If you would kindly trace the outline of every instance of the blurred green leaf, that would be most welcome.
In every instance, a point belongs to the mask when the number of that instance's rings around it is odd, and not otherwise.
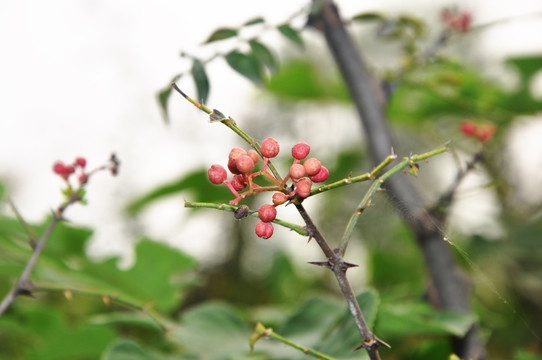
[[[205,69],[204,65],[199,59],[194,59],[193,64],[191,69],[191,73],[195,83],[197,91],[198,100],[202,103],[206,103],[210,90],[210,86],[208,78]]]
[[[134,215],[143,210],[143,209],[159,199],[186,191],[191,192],[195,199],[202,202],[226,202],[231,200],[231,192],[224,186],[218,186],[214,185],[209,182],[206,170],[197,170],[185,176],[180,179],[161,186],[137,198],[126,207],[129,214]],[[180,200],[179,206],[183,206]]]
[[[388,304],[381,307],[378,320],[378,327],[379,333],[383,336],[404,336],[427,335],[447,335],[462,336],[469,330],[470,326],[474,323],[475,319],[472,315],[448,312],[439,312],[435,310],[428,304],[419,302],[417,303],[403,303]]]
[[[274,73],[277,69],[277,62],[275,58],[269,49],[263,44],[256,40],[253,39],[248,42],[251,48],[252,55],[268,68],[271,73]]]
[[[252,330],[247,326],[246,320],[241,317],[238,312],[230,306],[221,303],[209,302],[187,310],[183,315],[180,322],[181,326],[172,331],[170,338],[183,346],[188,353],[199,359],[215,360],[238,359],[249,353],[249,338]]]
[[[172,91],[172,88],[171,83],[172,83],[178,80],[181,76],[182,75],[176,75],[168,84],[168,85],[158,92],[156,96],[157,96],[158,103],[160,107],[163,118],[166,123],[169,123],[168,102],[170,96]]]
[[[264,76],[262,64],[257,58],[252,55],[248,55],[235,50],[226,55],[225,58],[228,64],[236,71],[247,78],[254,83],[259,86],[264,85]]]
[[[278,72],[273,75],[267,85],[267,90],[272,94],[278,97],[293,101],[300,100],[328,100],[351,101],[343,81],[336,77],[334,78],[311,62],[300,59],[294,59],[282,64]]]
[[[100,358],[103,360],[164,360],[167,358],[153,354],[142,348],[137,344],[131,341],[127,340],[120,340],[111,346],[109,350]],[[180,357],[176,357],[177,359]]]
[[[62,310],[42,304],[38,306],[16,302],[7,314],[3,316],[0,325],[0,359],[15,359],[19,358],[39,360],[74,360],[97,359],[105,348],[114,338],[114,333],[109,328],[84,323],[74,324],[68,320],[66,314],[61,313]]]
[[[244,25],[242,26],[249,26],[261,23],[264,23],[265,21],[263,17],[257,17],[252,19],[251,19],[242,24]]]
[[[299,32],[293,28],[288,24],[284,24],[277,27],[278,31],[287,38],[297,45],[302,48],[304,48],[304,44],[303,40],[299,34]]]
[[[232,37],[237,36],[238,32],[237,29],[231,28],[222,28],[215,30],[204,43],[208,43],[225,39]]]
[[[352,19],[354,21],[366,22],[369,21],[381,21],[385,19],[385,17],[381,14],[373,12],[364,12],[353,16]]]

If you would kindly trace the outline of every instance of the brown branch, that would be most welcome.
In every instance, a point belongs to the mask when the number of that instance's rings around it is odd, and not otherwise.
[[[323,266],[332,270],[336,278],[340,288],[347,302],[350,311],[362,338],[362,344],[356,349],[365,348],[371,360],[376,360],[380,359],[378,351],[378,347],[383,345],[389,348],[389,345],[375,336],[370,330],[365,320],[362,312],[346,275],[347,269],[356,265],[345,262],[339,249],[332,250],[325,238],[320,232],[300,202],[294,204],[305,222],[310,237],[314,238],[327,258],[327,261],[321,262],[310,262],[313,264]]]
[[[366,64],[345,28],[334,3],[330,0],[314,0],[316,9],[316,3],[321,4],[320,11],[310,15],[309,24],[322,31],[349,90],[363,124],[373,161],[376,165],[386,157],[390,148],[396,149],[383,108],[385,97],[369,72]],[[387,189],[395,206],[415,235],[423,254],[433,284],[437,292],[439,301],[444,310],[471,313],[470,297],[462,275],[450,249],[442,238],[440,222],[425,210],[421,197],[405,177],[392,177],[383,184]],[[476,359],[486,359],[485,351],[477,324],[475,324],[465,336],[453,340],[454,350],[460,357]]]

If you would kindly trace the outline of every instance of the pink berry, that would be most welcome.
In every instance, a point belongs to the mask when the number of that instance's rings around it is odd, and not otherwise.
[[[260,158],[258,154],[254,149],[250,149],[247,153],[252,159],[255,164],[258,163],[258,162]]]
[[[481,142],[486,142],[490,140],[493,136],[496,133],[497,129],[496,125],[492,123],[487,123],[478,128],[476,136]]]
[[[307,144],[303,142],[302,142],[293,146],[292,151],[292,155],[295,159],[300,160],[304,159],[309,154],[310,150],[310,146]]]
[[[277,192],[273,194],[272,199],[274,205],[281,205],[285,203],[288,199],[288,196],[285,194],[281,192]]]
[[[303,178],[297,183],[296,187],[296,191],[299,197],[304,198],[308,197],[310,195],[312,183],[310,182],[312,181],[307,178]]]
[[[263,156],[267,158],[273,158],[277,156],[280,150],[280,147],[278,142],[273,138],[267,138],[262,142],[261,147],[261,151]]]
[[[262,222],[269,222],[273,221],[276,217],[277,212],[274,206],[267,204],[263,204],[259,209],[258,213],[259,217]]]
[[[80,184],[86,184],[88,180],[88,175],[85,173],[83,173],[79,175],[78,179]]]
[[[80,166],[82,168],[84,168],[86,165],[86,159],[82,157],[77,157],[75,161],[75,165]]]
[[[66,166],[63,162],[59,161],[58,161],[54,163],[53,168],[54,173],[58,174],[59,175],[65,175],[67,172]]]
[[[228,162],[227,166],[231,173],[234,174],[241,174],[241,173],[237,168],[236,163],[236,159],[229,159]]]
[[[254,168],[254,162],[250,156],[248,155],[240,155],[236,160],[236,168],[243,174],[247,174],[251,173]]]
[[[256,235],[264,239],[268,239],[269,238],[273,235],[273,227],[272,223],[260,221],[261,222],[258,222],[255,228]]]
[[[239,174],[234,176],[231,182],[231,184],[236,191],[240,191],[244,189],[247,185],[245,179],[243,175],[242,175]]]
[[[306,171],[303,165],[299,164],[293,164],[290,168],[290,176],[294,179],[298,179],[304,176],[306,172]]]
[[[75,170],[74,166],[70,165],[67,165],[66,168],[66,172],[68,175],[74,173],[75,171]]]
[[[312,176],[317,175],[321,168],[321,163],[318,159],[314,158],[310,158],[305,161],[303,165],[308,176]]]
[[[310,176],[310,179],[314,182],[318,183],[326,181],[329,176],[329,171],[325,166],[321,166],[320,170],[316,175]]]
[[[223,183],[226,180],[227,176],[226,170],[220,165],[214,164],[208,169],[208,177],[212,184],[219,184]]]
[[[472,122],[468,120],[464,120],[460,125],[460,130],[464,135],[468,136],[472,136],[476,134],[477,130],[477,125]]]
[[[246,155],[247,154],[246,150],[245,150],[241,148],[235,147],[231,149],[228,159],[235,160],[240,156],[242,155]]]

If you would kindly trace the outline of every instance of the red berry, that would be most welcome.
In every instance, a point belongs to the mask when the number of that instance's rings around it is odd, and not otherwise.
[[[303,178],[297,183],[296,187],[296,191],[299,197],[304,198],[308,197],[310,195],[312,183],[311,182],[308,178]]]
[[[274,205],[281,205],[285,203],[288,199],[288,196],[285,194],[281,192],[277,192],[273,194],[272,199]]]
[[[219,184],[223,183],[226,180],[227,176],[226,170],[220,165],[214,164],[208,169],[208,177],[212,184]]]
[[[80,184],[86,184],[88,180],[88,175],[85,173],[83,173],[79,175],[78,179]]]
[[[298,179],[304,176],[306,172],[304,166],[300,164],[293,164],[290,169],[290,176],[294,179]]]
[[[490,140],[493,136],[496,133],[497,129],[496,125],[492,123],[487,123],[478,128],[478,130],[476,136],[481,142],[486,142]]]
[[[82,168],[84,168],[86,165],[86,159],[82,157],[77,157],[75,161],[75,164],[73,165],[80,166]]]
[[[66,168],[66,174],[69,174],[67,175],[74,173],[75,171],[75,169],[73,165],[67,165]]]
[[[258,213],[259,217],[262,222],[269,222],[273,221],[276,217],[277,212],[274,206],[267,204],[263,204],[259,209]]]
[[[321,166],[320,170],[317,175],[310,176],[310,179],[314,182],[318,183],[326,181],[329,176],[329,172],[327,168],[325,166]]]
[[[239,174],[234,176],[231,182],[231,184],[236,191],[240,191],[244,189],[247,185],[245,179],[246,178],[242,175]]]
[[[461,122],[460,126],[460,130],[464,135],[468,136],[472,136],[476,134],[478,129],[476,125],[477,124],[475,124],[469,120],[465,120]]]
[[[263,156],[267,158],[273,158],[277,156],[280,150],[280,147],[278,142],[273,138],[267,138],[262,142],[261,147],[261,151]]]
[[[305,161],[303,165],[308,176],[312,176],[317,175],[321,168],[321,163],[318,159],[314,158],[310,158]]]
[[[309,154],[310,150],[310,146],[307,144],[303,142],[302,142],[293,146],[292,151],[292,155],[295,159],[300,160],[304,159]]]
[[[240,155],[236,160],[235,165],[236,163],[236,168],[243,174],[247,174],[251,173],[254,168],[254,162],[250,156],[248,155]]]
[[[250,149],[247,153],[252,159],[255,164],[258,163],[258,162],[260,158],[258,154],[254,149]]]
[[[264,222],[260,221],[261,222],[258,222],[255,228],[256,235],[264,239],[266,239],[270,238],[273,234],[273,227],[272,223],[268,222]]]
[[[58,174],[59,175],[65,175],[67,172],[66,166],[63,162],[59,161],[58,161],[54,163],[53,168],[54,173]]]

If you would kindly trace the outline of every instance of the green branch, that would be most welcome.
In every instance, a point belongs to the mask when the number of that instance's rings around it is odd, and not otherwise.
[[[201,202],[195,202],[185,201],[185,207],[190,208],[209,208],[213,209],[226,211],[230,212],[234,212],[240,207],[226,204],[222,204]],[[308,236],[309,234],[305,227],[300,226],[280,219],[274,219],[273,223],[280,225],[294,231],[302,236]],[[248,216],[258,217],[258,212],[250,211]]]
[[[416,163],[425,160],[442,153],[448,151],[449,144],[445,145],[432,151],[419,155],[413,155],[409,157],[405,157],[401,162],[386,172],[376,180],[373,183],[362,199],[349,221],[342,238],[340,248],[341,254],[344,254],[354,229],[362,212],[370,205],[371,200],[376,192],[380,189],[383,183],[392,176],[401,171],[408,165],[415,174],[417,171]],[[382,170],[381,164],[374,170],[378,169]]]

